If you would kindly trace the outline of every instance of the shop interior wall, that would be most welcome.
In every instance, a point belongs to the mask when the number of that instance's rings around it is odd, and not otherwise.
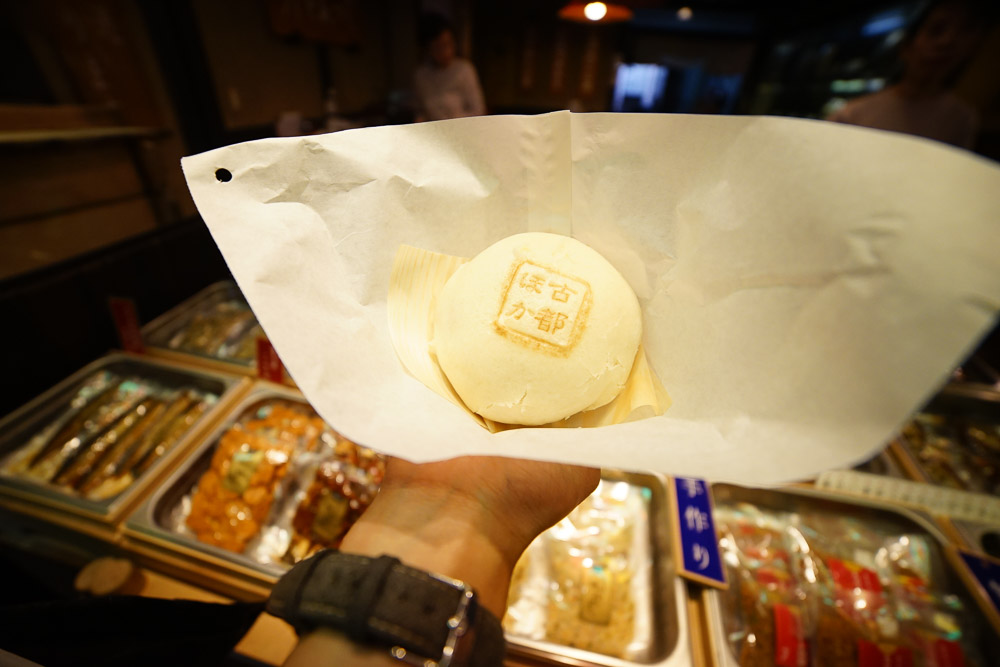
[[[633,58],[636,62],[662,62],[665,58],[696,63],[709,74],[728,75],[742,75],[747,72],[752,63],[756,48],[756,40],[744,38],[680,35],[660,32],[646,32],[636,37]]]
[[[1000,23],[995,23],[987,32],[979,49],[956,85],[955,93],[974,107],[978,111],[980,118],[980,131],[975,152],[1000,162]]]
[[[187,151],[142,17],[135,3],[95,0],[83,3],[66,0],[42,0],[31,3],[5,3],[3,14],[6,56],[36,76],[26,100],[6,95],[0,104],[0,202],[0,277],[17,275],[189,217],[196,212],[179,168],[179,160]]]
[[[292,111],[315,123],[320,120],[329,88],[335,89],[340,113],[348,117],[384,115],[390,92],[407,90],[417,61],[416,30],[417,3],[399,0],[374,3],[358,2],[337,3],[343,11],[328,29],[301,23],[280,14],[282,3],[254,0],[239,3],[239,11],[227,0],[200,0],[191,4],[213,85],[214,93],[226,132],[256,130],[261,137],[271,133],[279,116]]]
[[[137,165],[138,153],[131,138],[69,141],[27,141],[20,143],[0,143],[0,279],[32,270],[155,228],[157,223],[150,195]],[[0,105],[0,128],[11,136],[61,132],[83,134],[92,123],[97,128],[115,123],[105,109],[64,105],[57,107],[34,105],[17,107]]]
[[[471,56],[481,78],[487,105],[491,113],[537,113],[569,108],[581,111],[600,111],[608,108],[616,58],[624,29],[621,25],[584,25],[559,20],[553,7],[547,3],[507,5],[499,3],[483,3],[475,6],[473,17],[475,39]]]
[[[281,40],[272,32],[265,0],[257,0],[235,3],[224,0],[201,0],[191,3],[209,67],[220,112],[226,130],[258,126],[272,126],[283,111],[297,110],[309,117],[321,114],[322,96],[319,80],[319,66],[316,47],[301,40]]]
[[[110,296],[130,298],[135,302],[140,323],[149,321],[216,281],[231,278],[224,261],[200,218],[191,218],[94,251],[53,266],[0,282],[0,308],[4,324],[0,329],[0,374],[5,380],[0,385],[0,416],[5,415],[83,366],[119,345],[107,301]]]
[[[187,219],[195,210],[176,161],[187,152],[170,96],[164,82],[156,54],[137,3],[96,0],[81,3],[73,0],[42,0],[29,3],[10,3],[9,19],[17,25],[55,98],[56,104],[81,104],[111,109],[117,116],[120,124],[163,130],[156,142],[142,147],[143,159],[147,161],[155,192],[162,201],[157,201],[166,222]]]

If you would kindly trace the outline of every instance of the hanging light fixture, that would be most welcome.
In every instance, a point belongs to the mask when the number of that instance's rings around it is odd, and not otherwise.
[[[587,23],[611,23],[628,21],[633,18],[633,11],[624,5],[611,3],[597,2],[570,2],[559,11],[559,17],[566,20]]]
[[[599,21],[607,16],[607,5],[602,2],[590,2],[584,6],[584,14],[586,18],[592,21]]]

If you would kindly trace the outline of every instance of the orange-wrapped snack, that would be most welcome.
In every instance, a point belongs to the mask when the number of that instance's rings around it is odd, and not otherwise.
[[[276,403],[259,410],[256,419],[232,426],[221,438],[212,460],[210,469],[203,475],[191,500],[191,510],[186,523],[201,541],[241,553],[267,520],[279,485],[288,472],[289,462],[296,452],[315,450],[320,439],[328,430],[322,419]]]
[[[372,502],[377,491],[384,464],[380,456],[369,451],[371,455],[362,455],[377,474],[373,475],[354,465],[344,464],[344,460],[357,460],[357,456],[344,457],[348,449],[361,449],[348,441],[342,441],[338,446],[337,456],[343,458],[324,461],[319,466],[292,520],[293,536],[284,560],[294,563],[304,559],[325,548],[337,548],[347,531]]]

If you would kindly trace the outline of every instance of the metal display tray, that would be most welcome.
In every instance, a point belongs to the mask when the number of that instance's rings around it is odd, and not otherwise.
[[[105,524],[115,524],[127,511],[135,506],[148,489],[172,467],[190,448],[200,433],[224,412],[228,403],[240,394],[248,381],[238,376],[212,371],[181,367],[168,362],[153,360],[126,353],[112,353],[91,363],[0,421],[0,457],[5,457],[20,447],[55,418],[78,389],[88,378],[105,369],[122,376],[139,376],[169,387],[190,387],[219,396],[218,401],[198,419],[179,441],[130,486],[114,498],[98,501],[73,495],[55,486],[7,475],[0,475],[0,494],[18,502],[56,511],[52,516],[64,523],[66,511]]]
[[[966,548],[981,552],[995,558],[1000,558],[1000,524],[991,524],[957,520],[952,519],[951,523]]]
[[[258,596],[277,580],[286,569],[285,565],[260,563],[247,556],[201,542],[194,537],[177,533],[168,527],[170,513],[190,491],[209,467],[217,443],[224,432],[263,402],[286,401],[309,406],[299,392],[262,381],[256,385],[231,409],[178,469],[128,518],[125,524],[125,547],[140,550],[145,557],[157,560],[156,553],[167,556],[172,569],[199,582],[242,597]],[[602,477],[610,482],[623,481],[650,489],[649,518],[649,536],[655,561],[651,569],[652,583],[654,639],[645,662],[635,663],[548,642],[508,637],[509,655],[554,664],[622,666],[638,664],[670,666],[691,664],[691,648],[688,629],[686,590],[683,581],[676,576],[669,539],[669,499],[663,479],[657,476],[605,471]]]
[[[989,664],[1000,664],[1000,644],[997,640],[996,632],[985,615],[982,606],[988,604],[969,590],[967,574],[946,537],[928,515],[911,509],[809,489],[798,488],[781,490],[755,489],[717,483],[712,487],[716,507],[737,503],[747,503],[766,510],[792,512],[810,511],[814,512],[823,511],[835,516],[854,516],[864,521],[869,527],[882,528],[888,533],[923,534],[932,538],[930,558],[936,581],[944,580],[945,588],[960,598],[964,607],[980,618],[979,645]],[[714,664],[720,667],[739,667],[738,659],[730,649],[723,616],[722,593],[713,590],[707,593],[707,604],[709,652]]]
[[[901,479],[907,479],[908,477],[897,462],[892,453],[890,448],[888,447],[874,457],[865,462],[854,467],[853,470],[889,477]]]
[[[601,478],[611,482],[624,481],[650,490],[649,517],[649,536],[653,561],[651,571],[652,579],[651,583],[653,631],[653,640],[642,660],[630,661],[545,641],[537,641],[508,635],[508,652],[511,657],[522,657],[562,665],[600,665],[608,667],[625,667],[639,664],[672,667],[692,664],[692,649],[690,641],[686,586],[677,574],[671,547],[670,522],[671,503],[664,478],[658,475],[641,474],[604,470]]]
[[[267,564],[258,562],[245,555],[202,542],[192,535],[180,534],[169,527],[169,515],[192,490],[210,466],[215,449],[223,434],[247,415],[255,411],[263,403],[277,401],[296,404],[312,412],[311,407],[299,391],[262,381],[255,384],[243,398],[229,410],[194,450],[185,462],[170,475],[125,521],[125,534],[128,541],[141,543],[210,568],[235,571],[254,580],[258,584],[269,585],[274,583],[289,567],[275,563]]]
[[[987,390],[1000,391],[1000,372],[995,368],[980,354],[973,354],[956,370],[951,379],[951,383],[957,385],[971,386]]]
[[[179,332],[190,323],[197,314],[208,308],[227,301],[241,301],[245,303],[245,298],[234,281],[219,281],[200,291],[190,298],[144,325],[141,330],[143,340],[153,353],[170,358],[182,358],[187,357],[232,366],[235,372],[255,373],[256,362],[254,359],[238,360],[169,347],[169,341]]]
[[[1000,391],[988,386],[975,384],[950,384],[931,399],[919,412],[952,416],[992,423],[1000,424]],[[934,480],[918,459],[910,450],[905,436],[900,435],[894,449],[901,465],[910,477],[916,480],[933,484]],[[975,489],[964,489],[975,493]]]

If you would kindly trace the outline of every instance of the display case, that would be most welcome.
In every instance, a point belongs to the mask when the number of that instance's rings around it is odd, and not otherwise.
[[[987,602],[967,587],[968,577],[948,540],[927,516],[909,509],[810,490],[779,491],[717,485],[713,488],[721,549],[729,571],[730,590],[708,594],[708,641],[714,664],[722,666],[775,664],[800,665],[864,664],[958,664],[982,666],[1000,664],[1000,641],[986,614]],[[951,662],[922,662],[925,655],[942,656]]]
[[[896,444],[901,463],[911,477],[916,480],[951,488],[994,496],[1000,495],[1000,393],[982,385],[970,384],[966,385],[950,385],[938,394],[904,426]]]
[[[373,451],[346,440],[323,422],[298,391],[259,380],[207,435],[187,459],[125,522],[125,545],[142,558],[225,593],[246,598],[263,597],[283,571],[320,548],[336,547],[343,535],[373,499],[384,471],[384,459]]]
[[[9,508],[65,525],[110,536],[122,517],[181,460],[207,428],[250,383],[245,378],[215,371],[194,369],[123,353],[114,353],[93,362],[0,421],[0,498]]]
[[[995,392],[1000,392],[1000,372],[981,353],[972,353],[952,375],[951,384],[966,387],[972,387],[976,389]],[[989,341],[989,335],[986,340]]]
[[[245,375],[257,375],[257,340],[266,336],[236,283],[232,281],[220,281],[209,286],[182,303],[143,326],[141,331],[148,353],[154,356]],[[286,373],[283,382],[292,384]]]
[[[600,488],[568,518],[542,536],[528,549],[516,572],[505,626],[511,658],[559,664],[634,665],[688,665],[691,658],[686,589],[675,571],[670,546],[668,497],[661,477],[605,471]],[[200,489],[221,458],[236,462],[239,451],[221,453],[229,433],[250,429],[266,410],[282,405],[308,416],[310,409],[298,392],[269,383],[258,383],[217,425],[197,449],[126,521],[125,546],[143,562],[223,593],[244,599],[263,599],[275,581],[293,563],[309,553],[295,548],[296,536],[308,531],[295,521],[304,504],[312,503],[312,525],[327,524],[322,530],[328,537],[340,531],[329,526],[330,511],[311,499],[309,488],[315,488],[316,473],[325,461],[343,462],[369,477],[350,495],[361,498],[380,474],[381,468],[372,452],[357,447],[360,457],[343,447],[335,454],[336,445],[310,452],[308,445],[295,452],[280,480],[268,487],[274,499],[256,533],[227,546],[225,538],[205,540],[192,518]],[[594,591],[581,592],[600,583],[605,606],[614,602],[616,616],[625,611],[621,619],[582,608],[594,604]],[[231,468],[220,475],[261,481]],[[578,548],[591,549],[590,560],[573,555]],[[615,634],[620,631],[629,634],[623,644]],[[559,600],[547,594],[559,588]],[[603,632],[606,641],[602,646],[598,636]]]
[[[894,448],[889,446],[874,457],[865,462],[854,467],[854,470],[861,472],[889,477],[903,479],[908,477],[898,462],[894,452]]]
[[[515,569],[504,623],[510,657],[525,657],[549,663],[576,665],[690,665],[692,660],[686,590],[673,561],[670,531],[670,500],[662,477],[604,471],[598,489],[565,519],[531,543]]]
[[[972,551],[977,551],[995,558],[1000,558],[1000,523],[987,523],[956,520],[952,520],[951,525],[957,537],[957,543]]]

